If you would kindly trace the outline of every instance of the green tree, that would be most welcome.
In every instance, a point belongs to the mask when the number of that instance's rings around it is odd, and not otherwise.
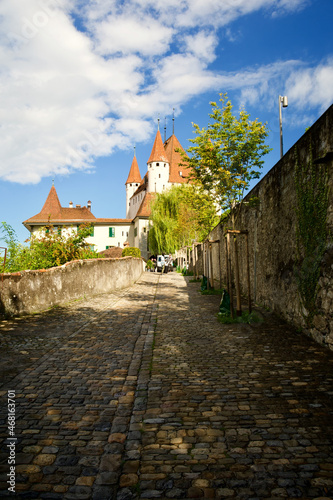
[[[180,186],[174,186],[170,189],[162,193],[157,194],[156,198],[153,204],[150,219],[152,226],[149,232],[149,246],[152,252],[156,254],[167,253],[172,253],[183,246],[191,244],[193,240],[202,241],[210,231],[218,222],[217,211],[212,199],[208,194],[203,192],[202,188],[188,184],[184,184]]]
[[[201,128],[193,123],[195,138],[189,141],[194,145],[182,153],[183,165],[189,167],[191,171],[191,178],[202,185],[205,190],[212,194],[222,212],[232,210],[235,216],[235,209],[240,203],[251,180],[259,177],[263,162],[262,157],[271,150],[264,142],[268,135],[267,126],[256,120],[250,122],[250,115],[243,110],[239,111],[239,116],[233,115],[233,107],[226,94],[220,94],[220,107],[216,102],[211,102],[212,111],[209,115],[210,119],[207,128]]]

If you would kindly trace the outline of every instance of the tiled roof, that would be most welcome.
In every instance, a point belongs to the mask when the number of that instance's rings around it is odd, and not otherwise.
[[[61,207],[59,199],[55,188],[53,184],[50,190],[50,191],[42,209],[39,215],[47,216],[50,214],[54,217],[60,218],[61,214]]]
[[[112,247],[110,248],[99,252],[99,254],[109,258],[121,258],[122,256],[122,254],[123,248],[119,247]]]
[[[137,216],[145,217],[149,217],[151,213],[151,204],[155,197],[157,193],[153,192],[149,192],[148,194],[147,192],[142,202],[136,215]]]
[[[146,189],[148,182],[148,172],[147,172],[141,182],[139,186],[133,194],[131,198],[132,198],[138,194]]]
[[[147,163],[156,162],[168,162],[168,160],[163,144],[162,138],[159,129],[156,134],[156,135],[153,147],[151,153],[150,157]]]
[[[95,218],[94,223],[95,224],[103,223],[108,224],[117,224],[130,225],[132,221],[132,219],[123,219],[115,218],[111,219],[107,218]]]
[[[61,207],[55,187],[52,186],[48,196],[40,213],[24,221],[23,224],[44,223],[67,222],[90,222],[95,220],[95,217],[87,207],[75,208],[69,208]]]
[[[188,182],[189,170],[186,166],[179,166],[179,164],[184,162],[182,158],[180,153],[174,150],[179,149],[184,150],[176,136],[174,134],[166,140],[164,144],[165,151],[167,155],[170,166],[169,173],[169,183],[183,183]],[[181,171],[182,175],[179,175]]]
[[[141,181],[141,175],[139,169],[139,167],[137,161],[136,156],[134,156],[130,170],[127,180],[125,184],[132,183],[140,183]]]

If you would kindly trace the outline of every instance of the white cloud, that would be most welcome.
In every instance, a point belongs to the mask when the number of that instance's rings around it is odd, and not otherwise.
[[[215,60],[218,41],[217,29],[240,16],[261,9],[279,13],[300,8],[305,4],[304,0],[187,0],[129,0],[122,2],[114,0],[0,0],[0,55],[2,63],[0,69],[0,178],[21,183],[37,183],[44,175],[68,173],[77,169],[91,169],[95,157],[112,153],[116,148],[127,149],[137,140],[146,141],[152,132],[150,119],[158,113],[169,114],[173,106],[178,110],[191,98],[209,90],[238,89],[243,103],[268,102],[284,80],[292,100],[299,104],[305,97],[315,106],[324,106],[331,96],[332,63],[328,62],[311,70],[296,61],[279,62],[261,67],[245,69],[236,73],[213,72],[209,65]]]
[[[308,106],[318,106],[324,111],[333,101],[333,59],[330,59],[314,68],[303,68],[291,74],[286,84],[286,89],[290,104],[295,106],[299,109]]]
[[[97,44],[97,50],[99,54],[134,53],[139,53],[143,56],[150,56],[159,54],[163,54],[168,50],[173,31],[171,28],[162,25],[156,20],[151,17],[139,17],[133,14],[128,15],[113,16],[111,14],[107,19],[97,24],[95,23],[92,27]]]
[[[185,43],[186,53],[192,54],[200,60],[207,63],[213,62],[216,56],[215,53],[216,46],[218,45],[218,41],[217,37],[214,33],[210,32],[200,31],[200,32],[193,34],[185,36]]]

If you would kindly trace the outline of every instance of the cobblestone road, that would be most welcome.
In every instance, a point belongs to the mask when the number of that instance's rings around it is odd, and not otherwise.
[[[333,354],[267,313],[263,323],[252,325],[222,325],[216,321],[219,297],[201,295],[197,284],[175,273],[164,275],[146,273],[133,287],[113,294],[106,294],[27,318],[2,322],[0,333],[2,348],[0,356],[3,385],[1,389],[1,473],[0,498],[54,499],[133,500],[140,498],[231,498],[236,499],[333,498]],[[15,447],[8,448],[8,391],[15,391]],[[15,451],[15,494],[8,491],[10,466],[8,461]]]

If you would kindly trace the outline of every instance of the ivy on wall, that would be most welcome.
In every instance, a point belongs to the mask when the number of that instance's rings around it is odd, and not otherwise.
[[[296,242],[297,254],[295,272],[301,301],[306,311],[305,318],[308,327],[312,326],[314,317],[318,312],[316,302],[322,259],[325,252],[327,237],[328,187],[328,173],[327,164],[313,164],[312,149],[310,146],[308,162],[300,163],[296,151],[295,172],[296,200]]]

